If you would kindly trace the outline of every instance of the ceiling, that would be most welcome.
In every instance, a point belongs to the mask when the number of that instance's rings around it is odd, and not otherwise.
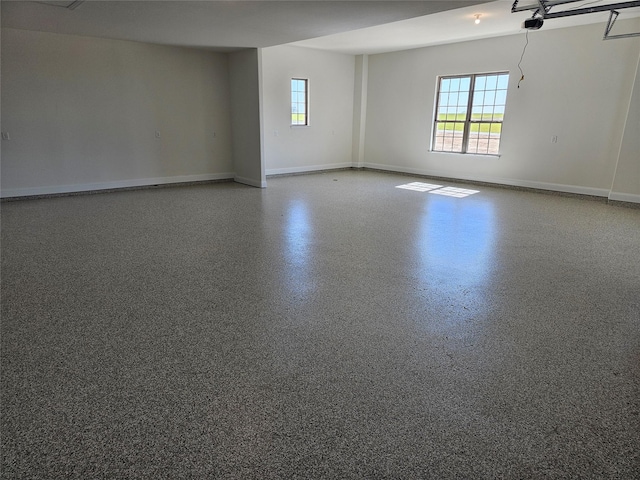
[[[531,17],[532,12],[511,13],[512,0],[497,0],[487,3],[440,12],[424,16],[298,42],[294,45],[351,54],[380,53],[450,43],[515,34],[524,31],[521,27],[522,21]],[[595,23],[607,22],[609,11],[596,13],[546,20],[542,29],[546,30]],[[620,10],[619,22],[614,27],[611,34],[640,31],[640,8]],[[585,0],[565,9],[582,7],[587,4],[609,4],[616,0]],[[621,23],[626,18],[634,18],[638,20],[633,25],[624,27]],[[474,24],[476,14],[480,14],[480,24]],[[521,4],[536,3],[526,1]]]
[[[261,0],[193,1],[103,1],[89,0],[72,9],[62,8],[73,0],[57,2],[13,1],[2,0],[2,27],[137,41],[150,43],[227,50],[250,47],[265,47],[299,41],[431,14],[446,10],[482,3],[483,0],[372,1],[362,0],[320,1],[307,0],[297,1]]]
[[[530,16],[529,12],[510,14],[512,0],[423,0],[334,0],[297,0],[157,1],[153,0],[117,1],[86,0],[73,9],[66,8],[73,0],[51,1],[1,0],[1,27],[107,38],[226,51],[252,47],[265,47],[290,43],[301,46],[353,54],[376,53],[518,33],[521,22]],[[606,21],[608,12],[545,21],[544,29]],[[619,19],[632,16],[640,17],[640,9],[624,10]],[[609,3],[613,0],[586,1],[575,4]],[[480,13],[480,25],[474,25],[474,15]]]

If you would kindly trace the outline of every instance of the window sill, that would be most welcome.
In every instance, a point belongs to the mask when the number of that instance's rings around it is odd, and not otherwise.
[[[501,153],[495,154],[485,154],[469,153],[453,152],[441,151],[429,150],[429,153],[439,154],[468,156],[479,157],[499,158],[503,155]]]

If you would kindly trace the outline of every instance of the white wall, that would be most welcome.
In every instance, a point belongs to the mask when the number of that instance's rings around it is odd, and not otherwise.
[[[522,65],[526,77],[520,88],[516,88],[520,75],[517,67],[525,42],[525,34],[369,56],[365,151],[365,166],[432,175],[493,182],[607,196],[612,185],[640,49],[640,38],[602,41],[603,25],[599,24],[564,29],[535,31],[529,33],[529,43]],[[435,153],[429,151],[437,75],[500,71],[511,72],[500,157]],[[558,143],[551,143],[552,135],[557,135]]]
[[[366,132],[366,118],[368,90],[368,55],[358,55],[355,59],[354,96],[353,113],[352,159],[354,167],[361,168],[364,164],[364,144]]]
[[[640,54],[638,60],[636,70],[635,79],[631,101],[628,110],[626,124],[620,150],[615,176],[611,192],[609,198],[614,200],[634,202],[640,203]]]
[[[265,187],[265,175],[351,166],[358,166],[600,195],[627,201],[639,201],[640,185],[638,57],[640,53],[640,37],[602,42],[603,24],[573,28],[532,32],[523,63],[526,77],[519,90],[516,86],[519,76],[517,65],[525,42],[524,34],[385,54],[358,57],[287,46],[225,54],[120,41],[8,29],[2,29],[2,132],[9,132],[11,140],[1,142],[1,196],[15,196],[231,177],[245,183]],[[455,155],[429,152],[436,77],[440,75],[509,70],[511,78],[500,157]],[[291,127],[289,109],[291,77],[310,78],[310,127]],[[640,30],[640,19],[627,21],[626,30]],[[551,143],[551,135],[558,135],[558,143]]]
[[[28,31],[2,28],[2,129],[12,137],[2,143],[2,196],[15,196],[233,177],[228,70],[226,54],[129,42]]]
[[[355,60],[354,56],[289,46],[277,46],[263,49],[265,163],[268,174],[289,173],[322,169],[348,167],[352,166],[352,137]],[[290,80],[295,77],[309,79],[309,126],[291,126],[290,101]]]
[[[232,110],[231,114],[232,128],[232,144],[234,164],[236,172],[234,179],[238,182],[258,187],[266,187],[263,153],[262,104],[262,49],[247,49],[229,54],[229,75],[231,87],[231,94]]]

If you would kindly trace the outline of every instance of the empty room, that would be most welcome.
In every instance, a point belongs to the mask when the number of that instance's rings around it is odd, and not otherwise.
[[[640,1],[589,0],[305,1],[17,1],[1,1],[0,314],[0,433],[2,478],[208,478],[257,479],[640,478]]]

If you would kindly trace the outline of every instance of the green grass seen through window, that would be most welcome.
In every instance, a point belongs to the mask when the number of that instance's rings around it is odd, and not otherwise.
[[[306,125],[306,114],[297,114],[293,113],[292,115],[291,113],[291,124],[294,125]]]
[[[459,121],[455,123],[451,122],[446,122],[442,121],[437,123],[437,132],[449,131],[453,131],[462,132],[464,129],[464,123]],[[501,133],[502,123],[486,123],[472,124],[470,125],[476,125],[478,129],[473,131],[478,131],[482,133],[493,133],[497,134]]]

